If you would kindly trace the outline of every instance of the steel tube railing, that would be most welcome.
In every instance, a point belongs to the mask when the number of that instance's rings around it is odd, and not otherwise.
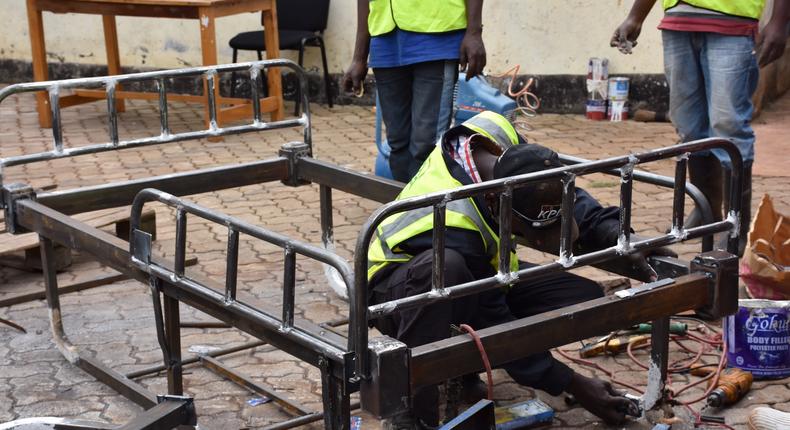
[[[311,119],[307,91],[302,91],[302,112],[301,117],[262,123],[258,86],[262,69],[277,67],[289,68],[295,73],[302,87],[306,88],[306,77],[304,71],[295,63],[289,60],[266,60],[262,61],[129,74],[105,77],[79,78],[66,80],[16,84],[0,89],[0,102],[13,94],[42,91],[48,92],[52,117],[53,149],[43,152],[0,158],[0,183],[2,183],[2,171],[7,167],[73,156],[98,153],[118,149],[133,148],[196,139],[299,126],[303,128],[304,141],[312,151]],[[105,88],[109,119],[108,142],[77,147],[64,147],[63,131],[59,101],[63,90]],[[155,81],[159,95],[160,135],[120,141],[118,134],[117,88],[124,83]],[[202,130],[171,134],[169,126],[169,113],[167,107],[167,78],[204,77],[209,116],[209,126]],[[228,127],[218,127],[218,103],[216,90],[218,73],[249,70],[252,92],[253,121],[247,124]]]
[[[574,257],[570,252],[554,263],[509,273],[508,280],[514,280],[596,263],[618,256],[632,254],[644,249],[669,245],[681,241],[725,231],[734,232],[735,240],[731,238],[728,248],[731,253],[737,244],[737,230],[740,213],[740,200],[734,197],[736,192],[740,192],[742,161],[740,153],[733,143],[724,139],[710,138],[646,152],[568,166],[471,185],[455,189],[397,201],[384,205],[371,215],[363,226],[355,247],[355,282],[351,309],[357,320],[351,319],[349,330],[350,338],[355,340],[354,350],[363,351],[367,346],[367,320],[391,314],[398,311],[488,290],[503,285],[500,275],[446,288],[439,294],[433,291],[368,307],[367,253],[377,226],[390,216],[398,213],[429,206],[445,205],[450,201],[488,193],[501,193],[531,182],[538,182],[549,179],[583,175],[620,169],[622,181],[621,197],[620,237],[617,245],[598,251]],[[731,178],[732,199],[731,214],[722,221],[682,230],[682,235],[676,232],[632,243],[630,239],[632,191],[635,165],[675,157],[681,157],[691,152],[708,150],[719,147],[727,152],[732,162],[734,173]],[[369,365],[366,354],[360,354],[356,364],[359,373],[365,376],[369,375]],[[566,179],[563,203],[563,217],[567,218],[572,206],[567,202],[572,182]],[[563,227],[564,245],[569,245],[569,228]],[[435,266],[433,270],[443,271],[444,267]],[[673,212],[683,208],[673,206]]]

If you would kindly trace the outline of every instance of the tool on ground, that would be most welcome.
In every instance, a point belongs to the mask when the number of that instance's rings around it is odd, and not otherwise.
[[[644,409],[644,404],[641,397],[628,393],[626,393],[622,396],[628,400],[629,400],[628,406],[623,409],[622,412],[629,416],[636,417],[642,417]]]
[[[611,338],[600,340],[597,342],[584,346],[579,352],[580,357],[585,358],[590,358],[605,353],[615,354],[626,351],[629,344],[632,344],[632,347],[645,343],[650,340],[650,335],[639,335],[626,338]]]
[[[718,386],[707,396],[707,404],[713,407],[718,407],[727,406],[735,403],[739,400],[750,390],[753,380],[753,376],[751,372],[736,368],[728,368],[720,373],[717,383],[715,378],[711,380],[711,384],[715,382]],[[713,371],[709,368],[692,369],[691,374],[697,376],[706,376]]]
[[[522,429],[548,423],[553,420],[555,413],[553,409],[539,399],[531,399],[526,401],[507,406],[504,406],[495,408],[496,430],[511,430]]]
[[[633,115],[633,120],[641,122],[669,122],[668,112],[657,112],[644,109],[637,109]]]
[[[676,322],[670,322],[670,334],[685,335],[688,330],[688,326],[686,323]],[[652,324],[648,323],[643,323],[632,327],[628,331],[628,333],[635,333],[644,334],[652,332]]]

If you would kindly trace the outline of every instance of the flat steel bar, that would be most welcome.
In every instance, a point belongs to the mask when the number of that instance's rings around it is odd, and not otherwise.
[[[250,93],[253,112],[253,119],[256,124],[261,122],[261,108],[259,90],[261,83],[261,71],[259,67],[255,66],[250,66]],[[233,86],[236,83],[232,83]]]
[[[191,321],[186,322],[181,322],[180,327],[183,328],[199,328],[203,329],[220,328],[229,328],[233,327],[226,323],[220,322],[213,322]]]
[[[203,356],[217,357],[230,354],[241,351],[254,348],[261,346],[266,345],[266,342],[260,341],[254,341],[232,347],[208,352],[202,355],[196,355],[186,358],[181,361],[182,365],[192,364],[200,361]],[[132,379],[158,373],[167,369],[166,365],[157,365],[130,372],[125,375],[128,379]]]
[[[512,221],[512,216],[504,216],[500,218],[499,229],[499,265],[498,274],[500,277],[509,275],[510,271],[510,261],[512,242],[511,243]],[[506,187],[504,191],[500,194],[499,201],[499,214],[511,214],[513,207],[513,193],[511,187]]]
[[[176,207],[176,234],[175,241],[174,270],[176,276],[183,277],[185,273],[186,247],[187,225],[187,213],[182,207]],[[133,226],[134,228],[138,226]]]
[[[218,129],[217,118],[216,82],[217,75],[216,70],[209,70],[205,75],[208,102],[209,120],[209,131],[213,132]]]
[[[49,99],[52,117],[52,128],[54,147],[54,154],[60,154],[64,153],[62,122],[59,103],[60,93],[60,86],[56,84],[49,89]],[[1,163],[5,166],[9,164]]]
[[[444,273],[446,225],[446,204],[441,202],[436,204],[433,208],[432,253],[433,253],[432,270],[432,289],[431,293],[442,295],[445,285],[445,273]]]
[[[228,233],[226,265],[225,296],[225,300],[229,302],[236,300],[237,285],[238,265],[239,243],[239,232],[235,229],[229,226]]]
[[[102,286],[128,279],[125,275],[119,274],[108,274],[93,279],[59,287],[58,292],[59,295],[85,290]],[[21,294],[0,300],[0,308],[11,306],[16,304],[45,299],[46,295],[45,291],[37,291],[37,292]]]
[[[709,304],[711,283],[706,274],[697,273],[677,278],[674,284],[657,288],[623,300],[613,295],[525,318],[478,331],[492,365],[496,366],[515,359],[570,343],[579,339],[593,336],[688,310],[701,308]],[[473,341],[466,336],[455,336],[434,343],[412,348],[410,366],[412,378],[412,387],[431,385],[457,376],[481,371],[479,353]]]
[[[320,421],[324,419],[324,412],[316,412],[308,415],[301,416],[268,426],[264,427],[263,430],[285,430],[298,427],[315,422]],[[353,411],[359,409],[361,405],[359,401],[350,402],[350,410]]]
[[[339,166],[329,162],[304,157],[299,159],[296,173],[298,178],[327,186],[333,189],[349,193],[378,202],[384,203],[392,201],[402,189],[405,184],[395,181],[386,179]]]
[[[647,390],[656,390],[651,394],[646,392],[646,398],[664,399],[665,384],[667,380],[668,370],[669,351],[670,329],[670,316],[664,316],[656,319],[652,322],[651,339],[651,359],[650,366],[659,370],[656,380],[648,380],[648,385]],[[645,405],[646,408],[651,408],[655,405]]]
[[[675,184],[677,184],[674,189],[673,196],[672,228],[675,233],[680,234],[684,225],[684,207],[686,188],[686,170],[688,162],[688,154],[684,154],[679,156],[675,167]]]
[[[562,182],[563,192],[561,206],[561,231],[559,255],[561,264],[572,264],[573,260],[573,243],[574,209],[576,191],[575,182],[575,174],[569,173],[562,178]]]
[[[633,191],[633,182],[632,173],[636,160],[631,160],[626,166],[621,167],[620,202],[620,231],[618,241],[618,247],[623,250],[629,250],[631,246],[630,242],[631,230],[632,199]]]
[[[195,420],[195,414],[194,407],[191,401],[183,401],[168,399],[163,401],[150,409],[138,415],[129,422],[119,428],[118,430],[158,430],[178,428],[181,425],[188,425]]]
[[[165,78],[158,78],[156,81],[157,85],[160,120],[160,136],[166,137],[170,135],[169,119],[167,95],[167,87]]]
[[[156,396],[139,384],[129,379],[124,375],[106,366],[94,358],[80,355],[78,360],[74,364],[84,370],[98,380],[133,402],[144,408],[150,408],[157,404]]]
[[[167,376],[168,386],[168,394],[173,395],[183,395],[183,374],[181,358],[180,310],[178,301],[166,295],[163,300],[164,318],[166,341],[168,345],[168,353],[166,358],[168,362]]]
[[[296,283],[296,253],[292,247],[286,246],[284,249],[284,262],[283,285],[282,320],[282,330],[290,330],[294,324],[295,293]]]
[[[108,184],[39,194],[37,200],[46,206],[67,215],[96,210],[128,205],[140,191],[146,188],[155,188],[177,196],[197,194],[262,183],[283,180],[288,176],[287,161],[283,158],[274,158],[269,160],[260,161],[231,166],[218,167]]]
[[[200,361],[205,367],[239,385],[259,394],[267,396],[290,413],[294,415],[309,415],[314,412],[307,408],[297,401],[280,395],[274,387],[262,382],[256,382],[247,376],[228,367],[218,360],[207,356],[201,356]]]
[[[106,96],[108,112],[108,122],[110,145],[117,146],[119,142],[118,127],[118,122],[116,92],[116,84],[112,81],[108,81],[106,89]]]

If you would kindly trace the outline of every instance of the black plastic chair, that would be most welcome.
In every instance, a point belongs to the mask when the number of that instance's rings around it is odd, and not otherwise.
[[[328,71],[325,47],[322,34],[327,25],[330,0],[277,0],[277,4],[279,46],[279,50],[299,50],[298,63],[302,67],[305,46],[320,47],[323,66],[325,89],[328,105],[332,107],[332,98],[330,78]],[[252,31],[239,33],[230,40],[229,44],[233,51],[233,63],[237,62],[238,50],[244,50],[257,51],[258,59],[262,60],[262,51],[266,50],[263,31]],[[297,87],[295,115],[299,115],[301,97],[300,90]],[[231,96],[235,94],[235,75],[232,75]]]

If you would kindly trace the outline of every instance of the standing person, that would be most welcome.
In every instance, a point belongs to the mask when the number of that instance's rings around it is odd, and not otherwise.
[[[758,83],[759,69],[780,57],[784,51],[787,36],[787,23],[790,12],[790,0],[775,0],[770,21],[759,31],[758,24],[766,0],[663,0],[665,15],[658,27],[662,31],[665,71],[670,90],[670,118],[683,142],[711,137],[728,138],[736,144],[744,160],[743,184],[739,255],[743,254],[746,243],[750,216],[751,198],[751,177],[755,136],[750,124],[753,111],[752,96]],[[710,202],[716,220],[721,220],[723,207],[729,195],[725,173],[732,170],[729,159],[722,149],[711,153],[689,157],[689,180],[701,190]],[[656,0],[636,0],[627,18],[615,31],[610,43],[626,54],[635,45],[643,22]],[[687,227],[697,226],[701,219],[696,210],[688,218]]]
[[[369,66],[373,69],[389,146],[391,150],[389,162],[394,179],[404,182],[408,182],[434,147],[437,139],[450,126],[454,87],[458,77],[459,66],[466,69],[467,79],[481,73],[487,61],[482,36],[482,0],[358,0],[356,45],[352,62],[343,79],[343,87],[347,90],[360,91]]]
[[[511,213],[499,213],[498,198],[486,196],[456,200],[447,204],[445,244],[445,287],[454,286],[494,276],[499,267],[499,219],[510,216],[513,233],[534,244],[539,240],[559,250],[560,210],[563,184],[557,179],[514,189]],[[401,312],[374,322],[381,332],[414,347],[449,337],[451,324],[467,324],[480,329],[601,297],[603,292],[596,282],[566,272],[521,281],[504,290],[494,290]],[[447,131],[421,168],[397,197],[403,199],[479,182],[519,175],[562,166],[556,153],[542,146],[523,142],[507,119],[488,110]],[[397,214],[381,222],[368,253],[369,303],[378,304],[430,291],[432,286],[433,242],[433,210],[428,206]],[[629,402],[605,382],[578,374],[546,351],[502,365],[515,382],[557,395],[566,392],[574,395],[583,407],[609,423],[623,422]],[[574,209],[574,235],[581,246],[590,251],[616,245],[619,233],[619,208],[602,206],[585,191],[577,188]],[[433,428],[439,424],[438,387],[419,388],[412,395],[412,416],[397,417],[393,424],[395,429]],[[631,262],[637,272],[654,274],[642,255],[633,255]],[[509,270],[525,269],[535,265],[517,260],[515,250],[510,253]],[[671,256],[671,251],[661,248],[650,252]]]

